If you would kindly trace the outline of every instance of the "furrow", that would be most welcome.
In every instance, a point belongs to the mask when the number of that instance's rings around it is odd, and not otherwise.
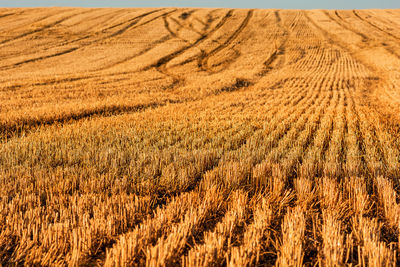
[[[4,241],[9,242],[6,254],[1,260],[3,264],[18,265],[24,264],[29,265],[49,265],[60,264],[65,265],[89,262],[93,256],[103,249],[108,244],[112,243],[113,236],[132,228],[151,212],[151,197],[139,197],[123,194],[111,199],[103,195],[91,194],[86,194],[79,196],[48,194],[37,195],[31,192],[27,192],[16,197],[1,210],[4,226],[8,223],[18,225],[18,229],[2,231],[2,242],[0,248],[4,248]],[[9,212],[18,207],[26,211],[22,213]],[[66,202],[70,203],[67,208],[63,206]],[[6,251],[2,250],[0,255]]]
[[[173,226],[172,227],[170,232],[163,236],[158,240],[156,245],[145,248],[146,254],[146,266],[155,266],[177,264],[180,257],[184,251],[190,238],[192,238],[203,232],[203,229],[207,227],[207,223],[210,223],[210,219],[217,217],[223,206],[220,201],[223,201],[223,193],[217,189],[211,189],[206,192],[202,201],[196,207],[192,206],[190,208],[184,215],[181,222]]]
[[[302,266],[304,258],[304,239],[306,227],[306,219],[304,213],[300,207],[296,207],[292,209],[289,208],[287,213],[284,218],[282,225],[282,242],[279,249],[278,256],[276,264],[278,266]]]
[[[323,164],[324,152],[329,145],[330,136],[330,132],[332,128],[334,115],[333,114],[334,106],[338,99],[338,95],[333,93],[333,91],[327,90],[325,97],[327,102],[324,106],[323,104],[321,112],[325,115],[319,120],[321,121],[319,125],[314,134],[313,143],[305,153],[301,161],[301,165],[299,166],[298,175],[305,178],[310,177],[321,176],[323,169]],[[327,87],[327,82],[325,82],[320,84],[321,88]]]
[[[174,198],[164,207],[158,207],[154,212],[154,216],[147,219],[132,231],[119,236],[115,244],[111,248],[107,250],[105,264],[103,265],[108,266],[143,265],[146,259],[146,248],[156,243],[160,237],[169,233],[173,228],[177,224],[182,220],[182,217],[193,209],[193,205],[201,205],[202,203],[200,193],[194,192],[182,193],[181,195]]]
[[[277,217],[269,202],[268,198],[262,197],[258,202],[254,208],[253,213],[253,220],[251,224],[246,225],[242,242],[237,246],[232,247],[230,251],[228,251],[226,256],[227,260],[227,266],[253,266],[258,264],[263,257],[262,253],[270,246],[270,235],[269,229],[272,224],[273,219]]]
[[[382,225],[377,218],[369,218],[361,216],[354,216],[352,222],[354,230],[353,232],[356,241],[359,245],[357,247],[359,257],[358,262],[359,265],[378,266],[396,266],[396,251],[388,246],[385,242],[381,241],[381,237],[380,233],[381,231]]]
[[[236,236],[240,227],[246,219],[246,211],[248,203],[247,196],[244,192],[236,191],[232,193],[228,210],[220,222],[216,225],[214,230],[204,233],[203,243],[201,245],[197,243],[195,247],[190,250],[187,255],[182,258],[182,266],[199,266],[222,265],[225,261],[226,255],[229,254],[232,248],[232,243],[235,243]]]

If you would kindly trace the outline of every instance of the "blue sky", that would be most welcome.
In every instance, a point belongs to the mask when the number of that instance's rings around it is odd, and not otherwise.
[[[50,6],[66,6],[89,7],[165,7],[169,6],[186,7],[221,7],[244,8],[271,8],[294,9],[355,9],[378,8],[400,8],[400,0],[319,0],[282,0],[278,1],[260,0],[209,0],[197,1],[175,0],[166,0],[162,1],[152,0],[146,0],[138,1],[134,0],[130,1],[122,0],[114,0],[110,1],[102,0],[0,0],[0,7],[27,7]]]

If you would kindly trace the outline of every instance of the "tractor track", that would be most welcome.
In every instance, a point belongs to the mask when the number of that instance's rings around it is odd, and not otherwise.
[[[400,40],[400,37],[398,37],[391,33],[385,30],[374,24],[367,19],[360,16],[356,10],[354,10],[352,11],[355,16],[364,22],[376,29],[395,39]]]
[[[166,14],[164,14],[156,17],[152,19],[141,24],[137,25],[140,21],[142,19],[147,16],[159,11],[158,9],[154,11],[145,13],[134,18],[129,20],[129,25],[118,31],[110,35],[105,36],[95,40],[89,41],[87,43],[81,44],[77,47],[69,48],[61,52],[57,52],[57,53],[46,56],[38,57],[15,63],[12,65],[0,67],[0,70],[6,70],[10,69],[29,63],[35,62],[68,54],[80,50],[84,48],[100,42],[108,39],[113,38],[123,33],[129,29],[134,29],[148,24],[160,18]],[[66,43],[62,46],[74,44],[81,41],[86,39],[90,39],[92,36],[84,36],[72,41]],[[151,49],[147,50],[140,52],[134,56],[122,61],[121,63],[118,62],[114,65],[118,65],[130,60],[143,54],[151,50]],[[113,67],[113,63],[111,66],[107,66],[97,70],[104,70]],[[165,13],[168,14],[175,12],[175,10]],[[118,26],[125,24],[126,22],[118,24]],[[159,44],[156,41],[155,44]]]
[[[229,10],[216,26],[211,30],[204,34],[193,43],[182,48],[170,54],[159,59],[156,63],[149,66],[148,68],[156,68],[159,72],[164,74],[172,78],[173,80],[171,84],[168,89],[172,89],[179,85],[182,85],[184,82],[181,77],[175,74],[170,73],[166,65],[172,60],[178,56],[193,48],[198,46],[208,38],[211,34],[215,32],[225,24],[228,19],[232,16],[233,10]]]
[[[0,45],[2,45],[10,42],[15,41],[34,34],[42,32],[55,26],[60,24],[65,21],[79,15],[86,14],[92,12],[92,10],[88,10],[80,13],[71,15],[58,20],[50,24],[48,24],[42,27],[40,27],[36,29],[16,36],[10,39],[5,39],[7,40],[0,41]]]
[[[218,46],[214,49],[204,55],[201,56],[198,61],[199,68],[203,71],[212,72],[210,67],[208,66],[208,62],[210,58],[229,46],[233,44],[234,41],[240,34],[248,25],[250,20],[253,16],[254,10],[249,10],[245,18],[240,25],[234,32],[233,34],[229,36],[227,40]]]

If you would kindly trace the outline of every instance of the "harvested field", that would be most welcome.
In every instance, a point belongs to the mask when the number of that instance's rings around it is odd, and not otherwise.
[[[396,266],[400,260],[400,10],[324,10],[302,11],[295,10],[159,9],[107,9],[37,8],[33,9],[0,9],[0,265],[147,266],[316,266]]]

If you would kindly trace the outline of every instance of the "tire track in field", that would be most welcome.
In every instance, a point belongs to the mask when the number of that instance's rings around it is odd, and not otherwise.
[[[197,9],[193,9],[188,12],[184,11],[179,17],[182,21],[177,20],[173,17],[164,17],[164,26],[170,34],[170,35],[183,41],[190,44],[190,41],[180,36],[179,35],[179,31],[182,29],[186,29],[202,37],[203,33],[204,32],[200,32],[193,28],[193,27],[185,25],[185,20],[187,20],[191,15],[197,11],[199,11]],[[173,31],[168,20],[169,19],[177,25],[178,25],[178,29],[175,31]]]
[[[281,22],[282,20],[279,13],[279,10],[276,10],[274,13],[278,27],[284,30],[284,36],[283,40],[281,44],[268,58],[268,59],[263,62],[263,70],[260,71],[257,75],[262,77],[266,75],[271,71],[276,69],[280,69],[280,67],[274,68],[270,66],[277,60],[279,56],[283,56],[285,54],[286,46],[287,43],[290,37],[290,35],[289,37],[290,31],[283,26]]]
[[[0,19],[11,16],[18,14],[16,13],[10,13],[6,14],[0,15]]]
[[[174,32],[171,28],[168,21],[167,16],[163,16],[164,27],[168,32],[170,37],[171,35],[171,38],[177,38],[182,40],[187,43],[188,41],[184,39],[178,37],[178,36],[177,32]],[[177,25],[181,27],[179,28],[182,28],[182,25]]]
[[[359,62],[370,71],[372,72],[370,73],[374,73],[377,71],[376,67],[369,64],[364,60],[357,55],[357,51],[351,50],[347,45],[337,38],[334,34],[330,33],[317,24],[315,21],[308,16],[307,12],[303,11],[304,15],[307,19],[321,34],[329,43],[336,45],[344,51],[350,54],[352,58]],[[381,82],[381,79],[377,78],[377,83]]]
[[[12,29],[14,30],[14,31],[22,28],[26,28],[28,26],[32,24],[38,23],[49,18],[72,10],[73,9],[65,9],[61,10],[57,10],[51,13],[50,12],[46,12],[46,15],[42,16],[41,17],[30,22],[23,23],[23,24]],[[26,10],[24,9],[18,13],[17,13],[12,14],[17,16],[26,13]],[[31,15],[34,16],[34,15],[35,14]],[[34,10],[33,8],[32,10]]]
[[[222,27],[233,14],[233,10],[229,10],[216,26],[212,29],[205,33],[193,43],[182,48],[161,58],[155,63],[143,69],[144,71],[152,68],[156,68],[158,72],[159,72],[167,76],[172,78],[172,84],[165,89],[172,89],[179,85],[184,83],[184,78],[178,75],[170,73],[166,66],[169,62],[178,56],[195,47],[196,47],[205,41],[212,34]]]
[[[147,53],[148,52],[152,50],[158,46],[164,43],[165,43],[171,39],[171,36],[167,35],[166,35],[157,40],[153,41],[148,47],[132,55],[113,63],[102,67],[95,70],[96,71],[102,71],[121,65]]]
[[[203,25],[203,33],[199,32],[200,31],[195,30],[192,24],[190,24],[188,28],[189,30],[201,35],[206,34],[207,30],[209,30],[211,23],[215,20],[212,18],[212,14],[219,10],[217,9],[213,9],[213,10],[209,12],[206,16],[208,21],[204,22],[199,19],[200,18],[195,17],[195,20],[199,22]],[[200,49],[201,51],[200,55],[195,55],[175,65],[171,66],[172,67],[178,66],[182,66],[192,62],[199,59],[198,58],[203,54],[207,54],[206,53],[203,49]],[[184,42],[189,42],[185,39],[181,38]],[[219,22],[220,26],[222,27],[222,21]],[[213,41],[218,43],[218,41],[217,40],[213,40]],[[225,21],[223,24],[227,23]],[[231,16],[233,13],[229,15]]]
[[[24,55],[28,55],[38,53],[38,51],[46,50],[57,47],[64,46],[76,43],[85,40],[98,36],[100,31],[101,32],[105,31],[108,29],[112,27],[116,27],[116,25],[120,26],[128,22],[124,21],[126,22],[119,23],[110,27],[102,29],[94,34],[82,36],[78,38],[71,40],[62,40],[62,42],[58,44],[48,45],[49,44],[41,45],[46,47],[41,48],[37,51],[31,52]],[[115,13],[115,15],[126,12],[127,11],[121,10],[116,10],[118,11],[108,13],[106,16],[109,16]],[[11,54],[11,55],[6,58],[8,58],[12,57],[16,55],[20,55],[20,53],[15,53],[17,54]],[[95,18],[97,17],[93,18],[89,18],[89,20],[97,19]],[[105,21],[103,22],[106,22],[109,18],[107,17]],[[74,27],[76,24],[73,25],[68,27]],[[96,18],[100,17],[102,16],[96,16],[98,17]],[[82,22],[78,22],[77,24],[78,24]],[[97,25],[93,26],[96,27]],[[101,24],[100,22],[99,25]],[[91,43],[87,44],[88,45]]]
[[[243,88],[246,88],[258,83],[262,77],[266,76],[270,71],[275,70],[279,70],[285,63],[282,61],[278,63],[280,65],[272,67],[271,65],[275,63],[280,57],[285,55],[286,45],[290,37],[290,31],[283,26],[281,22],[282,21],[278,10],[274,12],[276,22],[279,28],[283,29],[284,33],[283,36],[284,36],[283,40],[281,44],[263,63],[263,69],[252,78],[248,80],[242,79],[236,79],[236,83],[226,87],[222,88],[215,92],[218,94],[222,92],[229,92],[236,91]]]
[[[133,55],[114,63],[104,67],[98,69],[95,71],[100,71],[108,69],[125,63],[146,53],[150,51],[160,45],[164,43],[165,43],[173,38],[178,38],[178,37],[169,27],[167,20],[168,15],[169,15],[177,10],[173,11],[168,13],[166,13],[154,19],[163,18],[165,27],[169,33],[169,35],[164,36],[157,40],[151,43],[149,47]]]
[[[340,20],[335,19],[326,9],[325,11],[323,11],[326,16],[337,24],[343,28],[356,34],[362,38],[362,42],[367,42],[371,39],[364,34],[356,30],[352,27],[347,24],[346,23],[344,19],[340,16],[337,10],[336,9],[335,14]]]
[[[365,23],[384,33],[389,36],[390,36],[395,39],[400,40],[400,37],[396,36],[390,32],[385,30],[374,24],[367,19],[360,16],[356,10],[352,10],[353,14],[358,18]]]
[[[336,16],[342,20],[339,21],[337,20],[331,16],[328,12],[329,11],[324,11],[324,14],[329,17],[332,21],[336,22],[337,24],[345,29],[350,31],[356,34],[362,38],[362,42],[368,44],[370,48],[375,47],[382,45],[377,42],[361,32],[357,30],[353,27],[348,25],[348,24],[338,13],[338,11],[335,11]],[[400,55],[395,51],[387,46],[383,46],[386,51],[391,54],[400,59]],[[361,20],[362,20],[354,10],[353,14]],[[365,46],[359,44],[357,45],[361,48],[365,48]]]
[[[141,14],[122,22],[118,22],[118,23],[111,26],[105,27],[107,28],[102,29],[103,32],[108,31],[123,25],[127,23],[131,23],[138,19],[139,17],[143,18],[142,14]],[[165,10],[165,8],[160,8],[162,9],[157,9],[150,12],[146,12],[146,13],[150,13],[148,15]]]
[[[344,43],[339,40],[332,34],[328,32],[322,28],[305,13],[308,19],[316,28],[320,30],[329,41],[336,44],[343,50],[348,52],[351,57],[362,64],[370,73],[382,73],[379,68],[367,62],[362,58],[358,57],[357,51],[352,50]],[[389,127],[395,133],[399,125],[398,118],[393,118],[393,113],[391,113],[382,108],[382,104],[386,105],[385,104],[376,99],[364,94],[361,100],[376,111],[379,116],[379,120]],[[372,92],[377,90],[377,88],[380,88],[384,82],[390,78],[384,77],[371,76],[366,78],[368,81],[367,87],[371,89]],[[384,47],[387,52],[400,59],[400,56],[391,49]],[[352,30],[350,30],[358,34],[353,28]],[[370,45],[373,46],[373,44]]]
[[[136,17],[127,21],[128,25],[124,26],[123,28],[112,34],[107,38],[112,38],[122,34],[124,33],[137,24],[145,17],[152,14],[160,11],[164,9],[156,9],[158,10],[153,10],[149,12],[147,12]],[[150,20],[145,23],[141,24],[141,26],[145,25],[159,18],[164,15],[160,15],[162,16],[158,16]]]
[[[156,40],[150,44],[147,48],[140,51],[139,52],[113,63],[97,69],[94,71],[101,71],[106,70],[125,63],[131,60],[143,55],[148,52],[171,39],[171,36],[167,35],[166,35],[157,40]],[[177,9],[174,9],[174,10],[167,12],[153,18],[148,21],[141,23],[143,24],[136,25],[137,23],[133,25],[131,25],[130,30],[135,29],[148,24],[158,19],[163,18],[177,11]],[[104,38],[103,39],[92,42],[86,46],[90,45],[94,43],[115,37],[111,35]]]
[[[78,15],[86,14],[91,12],[94,10],[88,10],[80,13],[67,16],[54,22],[38,28],[34,30],[18,35],[10,39],[0,41],[0,45],[2,45],[8,43],[12,41],[15,41],[34,34],[42,32],[63,22]]]
[[[116,32],[110,35],[108,35],[102,38],[96,39],[98,40],[91,41],[74,49],[69,49],[64,52],[62,52],[51,55],[44,57],[45,59],[55,57],[61,55],[67,54],[91,45],[98,42],[114,37],[120,34],[122,34],[121,31],[125,32],[129,28],[137,28],[141,26],[145,25],[161,17],[162,15],[158,16],[135,27],[132,26],[134,26],[142,20],[143,18],[156,12],[162,11],[164,9],[157,9],[159,10],[154,10],[140,15],[121,23],[114,25],[102,30],[105,31],[120,26],[126,23],[130,22],[129,27],[124,27],[123,29]],[[63,46],[84,40],[92,37],[92,35],[86,35],[88,36],[81,37],[77,39],[63,44]],[[39,58],[37,59],[27,60],[27,64],[28,63],[32,61],[37,61],[42,59],[43,58]],[[23,61],[16,64],[14,64],[18,66],[21,65],[25,63],[25,61]],[[174,11],[172,11],[166,13],[174,12],[177,10],[172,10]],[[80,15],[82,14],[77,14]]]
[[[110,19],[122,14],[126,13],[126,10],[122,9],[118,9],[114,10],[111,11],[107,10],[105,11],[108,11],[100,15],[96,15],[84,18],[84,22],[86,23],[92,21],[101,20],[101,22],[95,23],[97,24],[93,26],[88,28],[88,29],[92,29],[94,27],[107,23]],[[73,27],[78,26],[83,23],[83,19],[70,25],[67,27]],[[101,9],[98,11],[102,11]]]
[[[198,61],[199,68],[203,71],[212,72],[213,72],[208,64],[209,59],[213,56],[217,54],[217,53],[230,46],[233,42],[248,25],[250,20],[254,14],[254,10],[249,10],[245,18],[238,28],[235,30],[233,34],[229,36],[227,40],[205,55],[201,55]]]
[[[108,106],[80,111],[75,113],[63,115],[62,117],[53,117],[41,119],[23,119],[13,124],[0,124],[0,143],[5,142],[9,139],[22,136],[42,126],[49,126],[57,124],[80,121],[92,117],[106,117],[115,116],[127,113],[131,113],[143,111],[150,108],[156,108],[164,106],[167,104],[177,104],[198,101],[208,96],[202,98],[188,99],[184,99],[180,101],[168,99],[160,103],[139,104],[132,106],[124,106],[120,105],[116,106]],[[61,81],[62,82],[78,81],[84,79],[95,78],[96,76],[85,78],[68,78]],[[38,83],[37,86],[50,84],[47,82],[45,83]],[[58,83],[59,81],[51,81],[51,84]],[[98,77],[102,77],[100,74]]]
[[[41,120],[41,119],[26,119],[18,122],[18,125],[14,124],[9,125],[5,124],[0,124],[0,143],[4,142],[13,137],[18,137],[42,126],[48,126],[56,124],[65,124],[69,122],[74,122],[92,117],[106,117],[113,116],[129,112],[138,112],[143,111],[150,108],[155,108],[163,106],[168,103],[150,103],[148,104],[140,104],[132,106],[123,106],[121,105],[107,106],[86,110],[80,111],[80,112],[62,115],[61,117],[55,117]]]
[[[178,20],[172,17],[170,19],[176,24],[178,25],[180,29],[184,29],[183,28],[191,31],[201,36],[202,34],[203,33],[199,31],[194,28],[192,24],[188,25],[190,26],[183,24],[185,23],[182,23]],[[194,12],[198,10],[193,10],[192,12],[194,13]],[[184,40],[186,39],[182,38],[180,39]],[[188,13],[186,12],[187,13],[182,13],[184,14]],[[185,20],[187,19],[186,17]]]
[[[73,47],[57,53],[45,56],[43,56],[26,60],[18,62],[14,64],[9,66],[1,67],[0,68],[1,71],[12,69],[19,66],[30,63],[48,59],[51,58],[60,56],[71,53],[79,49],[79,47]]]
[[[152,22],[159,18],[163,16],[163,15],[158,16],[152,19],[134,27],[137,23],[139,23],[141,19],[156,12],[157,11],[154,11],[143,14],[132,19],[129,21],[134,20],[130,24],[117,32],[107,36],[87,43],[88,44],[81,45],[77,47],[66,49],[66,50],[49,55],[30,59],[24,61],[18,62],[12,65],[1,67],[0,70],[6,70],[10,69],[29,63],[35,62],[68,54],[79,50],[83,48],[104,40],[117,36],[121,34],[129,29],[134,29]],[[123,63],[141,55],[151,50],[151,49],[140,52],[132,57],[112,65],[107,66],[97,70],[103,70],[111,68],[115,66]],[[69,44],[81,41],[85,39],[90,39],[91,35],[82,37],[72,42],[66,43]],[[158,42],[155,42],[156,44],[165,42],[162,40]],[[177,11],[175,10],[166,13],[171,13]]]

